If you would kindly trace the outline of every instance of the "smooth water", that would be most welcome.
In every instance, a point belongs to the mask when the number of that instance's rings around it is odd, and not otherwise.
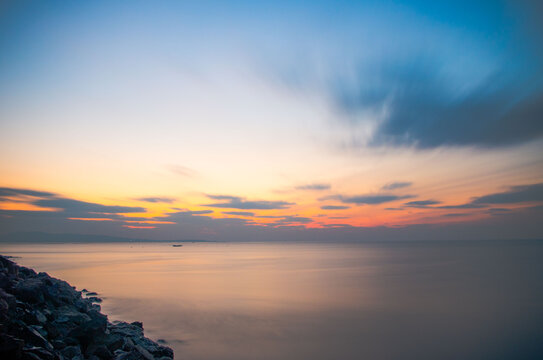
[[[177,248],[165,243],[0,245],[1,253],[17,257],[16,262],[65,280],[80,289],[85,288],[99,293],[104,300],[102,308],[111,320],[143,321],[146,335],[154,339],[164,338],[174,350],[177,359],[282,359],[543,359],[543,242],[524,242],[339,244],[247,243],[189,243]]]

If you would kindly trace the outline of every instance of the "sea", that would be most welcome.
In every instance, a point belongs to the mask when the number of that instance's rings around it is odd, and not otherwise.
[[[97,292],[102,299],[102,311],[112,320],[143,321],[146,336],[156,340],[161,339],[174,349],[176,358],[188,360],[402,359],[543,359],[543,241],[483,241],[347,243],[239,242],[184,243],[180,248],[164,242],[64,244],[0,244],[0,253],[11,256],[19,264],[67,281],[78,289]]]

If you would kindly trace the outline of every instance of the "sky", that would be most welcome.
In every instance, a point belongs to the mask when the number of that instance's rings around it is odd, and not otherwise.
[[[233,241],[455,239],[510,239],[543,238],[543,74],[543,7],[538,1],[417,1],[156,1],[103,1],[81,2],[47,1],[2,1],[0,9],[0,234],[28,231],[106,235],[155,240],[205,239]]]

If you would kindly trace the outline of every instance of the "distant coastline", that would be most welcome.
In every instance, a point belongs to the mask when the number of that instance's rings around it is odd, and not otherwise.
[[[0,236],[0,243],[18,243],[16,244],[31,243],[142,243],[146,242],[165,243],[187,243],[214,242],[209,240],[196,239],[166,240],[160,240],[142,239],[119,237],[102,235],[82,234],[60,233],[58,234],[42,232],[15,232]]]

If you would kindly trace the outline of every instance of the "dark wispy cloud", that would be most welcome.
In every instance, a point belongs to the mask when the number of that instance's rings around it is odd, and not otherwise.
[[[494,215],[507,214],[512,212],[513,211],[512,209],[504,208],[490,208],[486,210],[488,214]]]
[[[213,203],[201,205],[202,206],[210,207],[225,208],[245,210],[261,210],[280,209],[284,209],[296,204],[290,202],[280,201],[263,201],[265,200],[251,201],[245,200],[241,197],[225,195],[207,195],[210,199],[217,200],[222,200],[226,202],[218,203]]]
[[[412,182],[391,182],[393,183],[389,183],[383,186],[382,187],[381,189],[386,191],[409,187],[412,185]]]
[[[367,194],[369,195],[346,196],[339,196],[338,199],[344,203],[351,203],[359,205],[376,205],[399,200],[411,198],[414,196],[410,195],[406,195],[400,196],[401,195],[381,194]]]
[[[182,210],[173,213],[169,213],[168,216],[169,217],[176,215],[186,216],[190,216],[207,215],[213,213],[213,211],[211,210]]]
[[[109,213],[113,214],[118,213],[135,213],[144,212],[147,210],[142,207],[120,206],[113,206],[87,202],[65,198],[56,198],[52,199],[42,199],[34,201],[32,203],[41,207],[62,209],[64,211],[75,213]]]
[[[476,198],[471,202],[474,204],[507,204],[527,202],[536,202],[543,201],[543,183],[538,183],[536,184],[516,186],[511,187],[508,191],[486,195]]]
[[[433,200],[420,200],[418,201],[411,201],[404,204],[404,206],[409,207],[427,207],[432,205],[436,205],[441,203],[441,201]]]
[[[470,216],[473,214],[465,213],[449,213],[441,215],[443,217],[449,217],[453,218],[460,217],[465,217]]]
[[[488,206],[484,204],[465,203],[467,204],[450,205],[446,205],[440,206],[435,207],[435,208],[442,209],[478,209],[483,208]]]
[[[42,191],[16,188],[0,187],[0,198],[5,197],[31,196],[34,197],[53,197],[57,195],[54,193]]]
[[[255,215],[256,214],[252,212],[238,211],[228,211],[224,212],[221,213],[229,215],[245,216],[254,217]]]
[[[291,225],[294,224],[307,224],[312,222],[314,221],[310,218],[297,216],[284,216],[275,221],[273,224],[277,226]]]
[[[134,199],[136,200],[145,202],[158,203],[171,203],[175,201],[176,200],[175,198],[167,197],[143,197],[139,198]]]
[[[415,146],[421,148],[432,148],[444,145],[494,147],[512,145],[543,138],[543,86],[541,81],[534,81],[532,76],[521,78],[504,73],[498,73],[489,77],[477,86],[464,89],[453,88],[450,80],[444,78],[440,62],[435,59],[425,59],[419,56],[414,60],[387,65],[383,64],[371,70],[367,69],[359,74],[357,79],[337,80],[332,88],[333,97],[341,110],[346,113],[351,127],[353,122],[367,121],[367,117],[355,115],[359,113],[387,114],[379,122],[376,131],[366,143],[376,146],[386,145]],[[372,81],[368,81],[370,72]]]
[[[295,189],[300,190],[318,190],[316,191],[328,190],[332,187],[331,186],[330,184],[319,183],[315,183],[313,184],[309,184],[297,186],[296,185]]]
[[[341,205],[326,205],[319,207],[323,210],[342,210],[351,208],[349,206]]]
[[[496,193],[486,195],[474,198],[469,202],[464,204],[436,206],[435,208],[441,209],[479,209],[488,207],[492,205],[509,204],[536,202],[543,202],[543,182],[534,184],[514,186],[510,187],[507,191]],[[502,210],[506,211],[508,210],[504,209]]]

